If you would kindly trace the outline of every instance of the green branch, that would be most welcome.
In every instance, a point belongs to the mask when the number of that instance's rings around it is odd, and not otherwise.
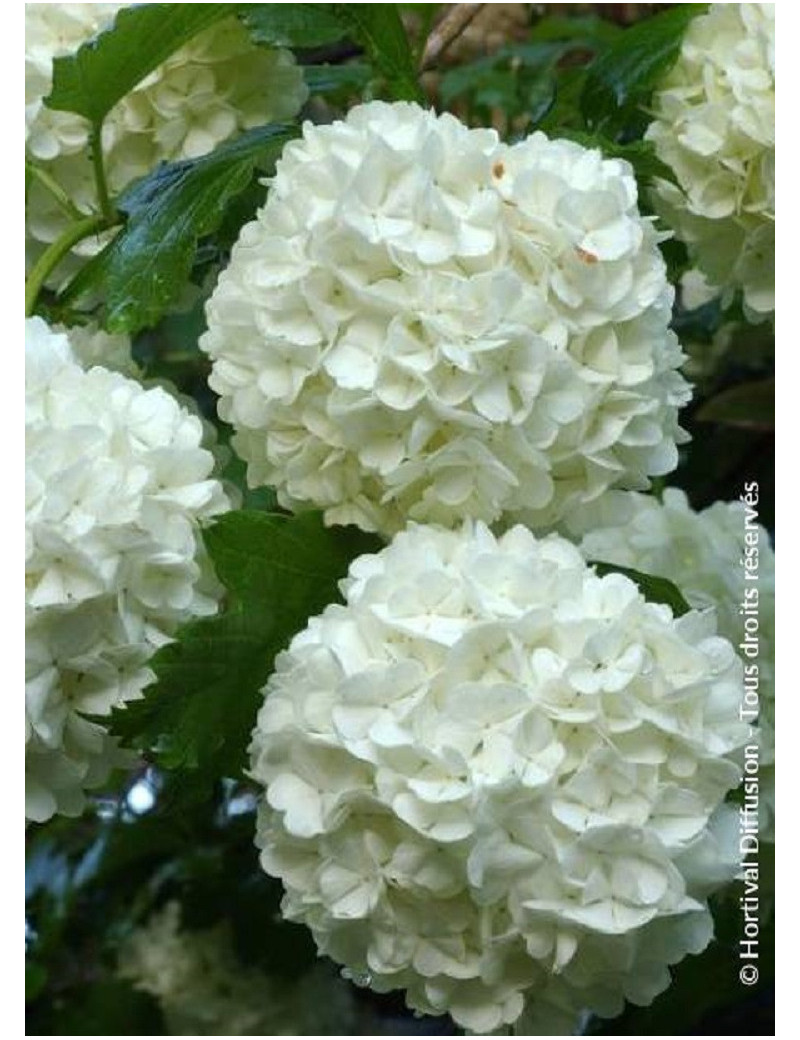
[[[60,184],[45,170],[32,161],[26,158],[26,171],[41,184],[44,189],[51,195],[62,210],[72,220],[81,220],[84,215],[73,202]]]
[[[109,226],[116,222],[117,217],[109,194],[104,164],[102,144],[102,123],[97,123],[92,126],[89,140],[89,144],[97,192],[99,207],[104,219]]]
[[[113,221],[109,222],[104,215],[96,214],[82,218],[71,225],[46,249],[32,269],[26,280],[25,303],[26,318],[33,313],[41,289],[49,275],[64,257],[76,244],[89,236],[109,227]]]
[[[89,137],[89,146],[100,213],[86,216],[78,209],[58,182],[47,172],[32,162],[26,160],[26,172],[35,177],[54,198],[61,208],[73,221],[65,230],[45,251],[33,267],[26,279],[25,310],[26,316],[30,316],[34,311],[39,294],[48,277],[68,252],[79,242],[93,234],[111,228],[121,221],[109,194],[102,148],[102,121],[92,125]]]

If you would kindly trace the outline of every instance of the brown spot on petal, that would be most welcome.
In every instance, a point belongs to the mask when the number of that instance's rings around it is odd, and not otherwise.
[[[496,161],[492,168],[492,173],[496,178],[500,178],[504,175],[505,171],[505,167],[502,161]]]
[[[592,265],[598,262],[598,258],[595,254],[576,246],[576,252],[580,260],[587,264]]]

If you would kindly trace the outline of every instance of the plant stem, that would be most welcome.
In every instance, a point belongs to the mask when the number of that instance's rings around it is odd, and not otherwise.
[[[93,125],[90,135],[89,143],[100,210],[107,224],[112,225],[116,219],[115,211],[110,199],[104,166],[102,144],[102,123]]]
[[[50,194],[65,213],[73,220],[80,220],[85,216],[71,200],[60,184],[46,171],[33,162],[26,160],[26,169]]]
[[[444,17],[427,38],[419,68],[420,72],[430,71],[436,65],[444,53],[486,5],[482,4],[456,4],[446,13]]]
[[[26,280],[25,303],[26,318],[33,313],[39,293],[47,277],[68,252],[80,241],[110,226],[107,218],[99,213],[84,217],[68,227],[45,251],[31,270]]]

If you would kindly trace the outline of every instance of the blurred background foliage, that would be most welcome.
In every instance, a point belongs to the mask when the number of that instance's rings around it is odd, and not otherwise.
[[[286,980],[296,979],[317,960],[308,931],[279,918],[280,884],[261,871],[253,843],[255,796],[245,777],[222,779],[203,769],[169,772],[143,760],[136,773],[118,775],[80,820],[57,818],[27,829],[26,994],[28,1035],[159,1035],[167,1032],[158,1002],[117,976],[119,944],[156,909],[175,899],[181,904],[184,927],[200,930],[228,920],[240,962]],[[577,139],[632,161],[643,193],[654,176],[670,176],[642,138],[652,87],[676,55],[687,20],[705,5],[564,3],[560,4],[251,5],[244,17],[256,39],[292,46],[312,93],[303,115],[319,123],[337,118],[358,101],[389,95],[425,99],[439,110],[451,110],[470,125],[493,126],[510,141],[536,130]],[[682,420],[693,438],[666,483],[684,488],[695,508],[738,497],[746,480],[759,480],[762,523],[774,531],[774,328],[744,322],[740,301],[697,300],[683,247],[672,239],[662,246],[677,290],[674,324],[688,357],[685,370],[697,391]],[[715,901],[718,942],[676,968],[676,983],[647,1009],[631,1008],[615,1022],[588,1022],[586,1032],[619,1035],[770,1035],[774,1033],[772,975],[774,940],[771,846],[763,854],[760,982],[748,990],[738,981],[739,885]],[[253,217],[267,192],[261,180],[274,158],[259,156],[251,165],[243,188],[220,201],[210,233],[200,228],[187,282],[176,276],[155,323],[139,329],[133,348],[144,379],[167,380],[195,399],[225,444],[231,432],[216,416],[214,396],[206,385],[210,361],[196,347],[204,322],[203,306],[243,224]],[[341,980],[355,995],[357,1033],[453,1033],[450,1021],[413,1018],[398,995],[380,996]],[[243,464],[230,455],[224,475],[239,487],[246,508],[275,510],[273,493],[246,489]],[[70,294],[44,296],[41,310],[53,320],[81,320]],[[88,277],[85,292],[114,292],[114,286]]]

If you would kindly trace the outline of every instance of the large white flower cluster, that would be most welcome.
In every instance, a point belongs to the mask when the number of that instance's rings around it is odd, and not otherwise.
[[[250,42],[246,30],[232,17],[197,35],[133,88],[114,108],[104,123],[102,142],[109,188],[114,194],[150,170],[160,161],[199,157],[239,131],[261,124],[293,118],[308,96],[302,74],[289,51],[255,46]],[[111,27],[115,17],[127,4],[43,4],[26,4],[26,145],[28,154],[61,185],[79,209],[89,212],[97,207],[92,166],[88,150],[89,124],[82,116],[46,108],[43,100],[51,91],[54,59],[72,53],[96,34]],[[27,213],[30,253],[53,241],[65,227],[67,218],[49,193],[35,180],[30,188]],[[91,240],[78,249],[89,251],[97,247]]]
[[[692,607],[699,610],[714,608],[720,633],[738,648],[746,638],[745,621],[758,638],[758,654],[744,657],[749,670],[748,687],[758,691],[760,706],[760,825],[764,835],[774,841],[775,557],[767,531],[757,523],[758,492],[748,492],[749,501],[719,502],[699,512],[692,510],[683,491],[668,487],[661,502],[649,495],[615,492],[570,518],[571,531],[584,535],[579,546],[587,559],[612,563],[671,579],[680,589]],[[757,569],[743,567],[747,557],[757,560]]]
[[[197,524],[231,507],[221,484],[213,478],[214,456],[202,446],[203,425],[162,388],[145,389],[132,379],[98,366],[83,370],[72,351],[68,335],[50,330],[41,318],[31,318],[26,329],[26,817],[44,821],[56,812],[75,815],[84,807],[84,790],[102,782],[121,755],[104,728],[84,715],[102,715],[138,694],[153,677],[146,663],[156,648],[171,638],[179,625],[195,616],[214,613],[220,591],[203,553]],[[84,330],[76,337],[83,355],[93,355]],[[100,334],[100,347],[108,347],[108,338]]]
[[[659,207],[668,222],[687,243],[693,258],[713,286],[725,291],[743,290],[745,306],[756,317],[774,312],[775,104],[774,47],[774,3],[713,4],[709,12],[694,19],[687,30],[678,60],[652,99],[656,118],[647,133],[661,159],[673,169],[681,188],[662,180],[658,184]]]
[[[693,611],[676,620],[667,606],[646,602],[633,582],[619,574],[598,578],[573,544],[555,534],[538,541],[521,525],[496,538],[483,524],[468,523],[459,531],[412,525],[378,554],[358,557],[342,585],[346,605],[331,605],[279,656],[250,746],[252,776],[267,788],[256,828],[263,867],[285,884],[284,915],[309,925],[320,949],[380,990],[405,988],[409,1005],[425,1013],[449,1012],[460,1026],[483,1034],[515,1022],[523,1034],[569,1033],[581,1008],[609,1017],[621,1011],[624,999],[645,1005],[670,983],[668,965],[706,946],[713,930],[705,899],[710,888],[735,876],[737,837],[719,806],[741,775],[731,758],[748,733],[738,718],[743,667],[730,642],[717,636],[712,614]]]
[[[676,465],[677,411],[690,392],[678,370],[683,355],[669,325],[672,296],[652,223],[638,214],[636,181],[628,164],[538,132],[513,147],[501,143],[493,130],[468,129],[450,114],[437,115],[412,104],[371,102],[329,126],[304,125],[302,138],[285,147],[264,208],[243,230],[207,308],[208,330],[200,345],[214,360],[210,384],[221,396],[220,415],[236,427],[235,448],[247,460],[250,483],[274,485],[285,508],[323,508],[326,520],[394,533],[409,519],[452,525],[466,515],[489,522],[522,510],[530,523],[544,525],[611,486],[645,488],[650,475],[669,472]]]
[[[190,931],[181,927],[181,910],[178,902],[170,902],[127,938],[120,950],[118,968],[120,976],[130,980],[136,987],[158,998],[170,1035],[265,1036],[346,1034],[354,1021],[354,1005],[348,987],[322,964],[294,981],[270,976],[257,968],[243,965],[235,953],[230,928],[225,922],[203,930]]]

